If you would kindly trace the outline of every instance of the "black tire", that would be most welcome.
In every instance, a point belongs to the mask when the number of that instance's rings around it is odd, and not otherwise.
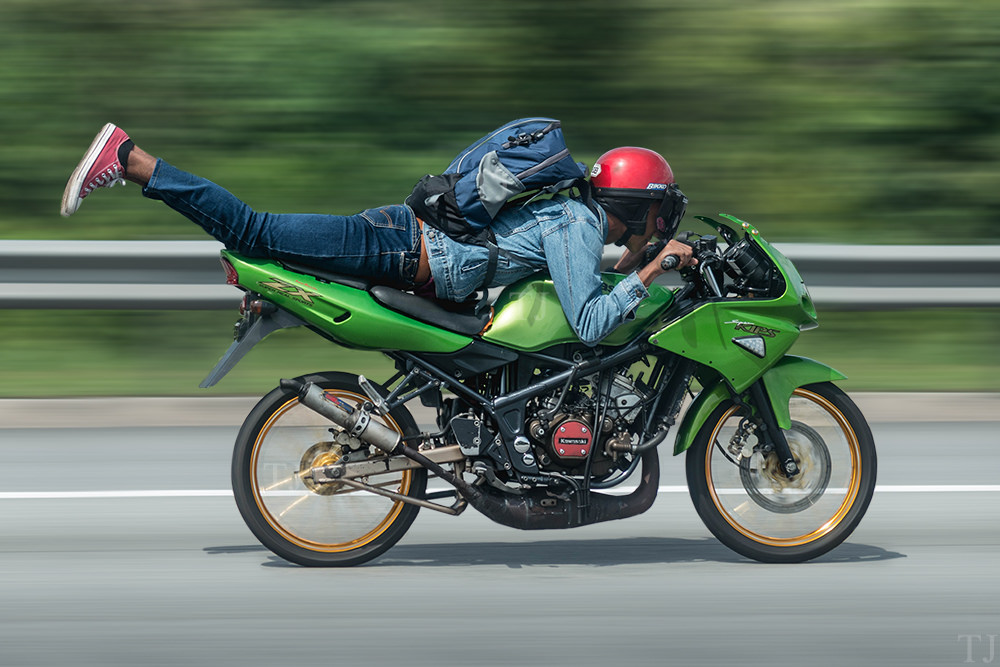
[[[791,482],[775,470],[775,454],[765,457],[756,451],[750,459],[726,450],[741,418],[735,405],[728,401],[715,410],[700,430],[686,457],[688,488],[695,507],[707,528],[724,544],[747,558],[770,563],[807,562],[842,544],[863,518],[874,492],[877,468],[876,452],[871,431],[861,412],[845,393],[831,383],[819,383],[796,389],[791,399],[792,428],[784,433],[803,472]]]
[[[299,403],[298,396],[278,387],[263,398],[249,414],[238,435],[232,461],[232,482],[236,504],[248,527],[262,544],[280,557],[303,566],[353,566],[380,556],[403,536],[419,512],[417,506],[334,483],[319,485],[297,473],[310,467],[337,460],[342,450],[330,441],[340,428]],[[330,372],[303,376],[300,380],[314,383],[353,406],[368,400],[353,374]],[[423,468],[370,477],[367,482],[407,496],[423,498],[428,474]],[[415,420],[402,405],[381,421],[406,437],[419,433]]]

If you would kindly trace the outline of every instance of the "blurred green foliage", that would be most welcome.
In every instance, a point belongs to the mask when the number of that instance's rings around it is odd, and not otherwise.
[[[63,184],[96,130],[109,119],[129,131],[139,145],[179,166],[211,178],[263,210],[349,213],[373,205],[400,201],[422,174],[441,170],[455,152],[487,130],[514,117],[543,114],[561,118],[576,158],[589,162],[612,145],[639,144],[665,153],[698,214],[729,211],[754,222],[774,241],[995,242],[1000,238],[1000,89],[995,82],[1000,53],[1000,10],[994,0],[568,0],[487,2],[376,0],[352,1],[164,0],[154,3],[84,3],[65,0],[5,0],[0,6],[0,87],[4,136],[0,146],[0,238],[204,238],[200,231],[165,207],[117,192],[99,193],[69,222],[56,215]]]

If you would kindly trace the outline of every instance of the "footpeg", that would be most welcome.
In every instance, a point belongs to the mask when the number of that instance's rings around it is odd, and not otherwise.
[[[384,399],[370,382],[362,375],[358,375],[358,382],[360,386],[371,401],[377,413],[385,417],[388,413],[387,405]]]

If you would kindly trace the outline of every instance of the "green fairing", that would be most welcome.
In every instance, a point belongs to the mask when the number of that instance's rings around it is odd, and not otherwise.
[[[784,358],[763,376],[764,385],[774,409],[779,427],[787,430],[791,425],[788,403],[795,389],[804,385],[821,382],[829,382],[846,379],[847,376],[832,368],[814,360],[790,355]]]
[[[695,437],[712,412],[730,395],[727,386],[720,379],[715,383],[703,388],[688,408],[682,420],[675,437],[674,455],[684,452],[692,445]]]
[[[223,255],[237,270],[241,286],[259,293],[275,304],[314,326],[341,345],[352,348],[377,350],[386,349],[436,353],[453,353],[470,344],[472,339],[413,319],[381,306],[365,291],[333,283],[325,282],[311,276],[290,271],[272,260],[248,258],[232,251],[223,251]]]
[[[779,360],[774,366],[763,374],[763,381],[779,427],[783,429],[789,429],[791,425],[789,410],[789,401],[795,389],[808,384],[845,379],[846,376],[832,368],[808,358],[789,355]],[[723,402],[730,398],[730,392],[724,381],[720,379],[702,390],[688,409],[679,428],[675,441],[674,454],[679,454],[687,450],[693,443],[695,437],[714,410]]]
[[[817,325],[815,308],[799,273],[790,261],[762,237],[752,225],[723,213],[725,218],[740,225],[746,238],[771,258],[782,275],[785,289],[776,299],[719,300],[706,303],[668,324],[650,336],[649,342],[705,365],[708,371],[699,373],[705,386],[686,413],[675,438],[675,455],[690,447],[699,430],[714,410],[731,396],[731,391],[741,394],[762,376],[779,426],[785,429],[790,427],[788,402],[795,389],[806,384],[843,379],[844,375],[822,364],[805,358],[785,355],[802,331]],[[734,340],[750,336],[759,337],[765,344],[765,356],[759,357],[737,344]],[[717,229],[724,225],[699,215],[700,220]]]
[[[706,303],[682,317],[671,322],[650,336],[650,343],[705,365],[723,375],[738,392],[743,391],[789,351],[801,330],[816,326],[816,312],[803,282],[793,264],[758,234],[756,229],[730,216],[724,216],[743,225],[747,237],[772,258],[783,275],[786,288],[780,297],[772,299],[725,300]],[[762,359],[733,342],[734,339],[758,334],[764,340],[766,353]],[[710,225],[719,225],[707,218],[700,218]]]
[[[530,276],[506,288],[501,294],[494,305],[495,312],[493,324],[482,336],[486,341],[520,351],[537,351],[562,343],[580,342],[565,315],[551,280]],[[673,303],[673,291],[655,284],[649,287],[649,296],[641,302],[634,312],[635,317],[621,325],[601,341],[602,345],[618,346],[626,344],[637,336]],[[609,290],[626,277],[620,274],[602,274],[601,278]]]

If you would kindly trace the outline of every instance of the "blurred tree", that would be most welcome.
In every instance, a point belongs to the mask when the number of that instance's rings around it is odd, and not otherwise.
[[[993,82],[1000,53],[1000,15],[993,0],[795,0],[619,0],[512,0],[502,3],[384,0],[265,2],[261,0],[162,0],[156,4],[101,5],[60,0],[6,0],[0,7],[0,91],[6,139],[0,145],[0,235],[9,238],[202,238],[199,231],[172,213],[135,197],[101,195],[66,225],[55,214],[64,180],[94,131],[109,119],[122,125],[144,147],[183,167],[219,181],[260,209],[349,211],[401,199],[421,174],[442,169],[452,154],[491,127],[521,115],[561,117],[577,158],[588,162],[613,144],[646,144],[668,156],[696,213],[734,212],[759,224],[771,239],[884,242],[997,241],[1000,194],[994,185],[1000,172],[1000,94]]]

